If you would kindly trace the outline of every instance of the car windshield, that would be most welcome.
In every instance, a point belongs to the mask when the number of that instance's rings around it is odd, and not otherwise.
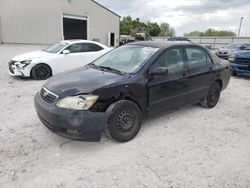
[[[223,47],[226,49],[238,49],[242,46],[241,45],[237,44],[230,44],[230,45]]]
[[[64,48],[69,44],[65,42],[61,42],[59,43],[58,43],[44,50],[43,51],[51,53],[56,53],[63,49]]]
[[[93,64],[98,67],[102,68],[106,68],[110,70],[114,70],[125,73],[133,73],[137,71],[159,50],[159,48],[148,47],[144,46],[131,45],[127,45],[115,49],[101,57],[92,63]]]

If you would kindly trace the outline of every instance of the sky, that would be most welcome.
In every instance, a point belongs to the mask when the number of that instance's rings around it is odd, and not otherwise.
[[[250,0],[95,0],[99,3],[103,5],[116,13],[122,17],[130,15],[133,18],[139,18],[144,21],[148,21],[160,23],[165,22],[169,23],[175,30],[178,36],[182,36],[185,32],[186,33],[197,30],[200,31],[204,31],[209,28],[220,30],[229,30],[235,32],[237,35],[238,33],[240,22],[241,17],[244,17],[242,25],[241,36],[250,36]]]

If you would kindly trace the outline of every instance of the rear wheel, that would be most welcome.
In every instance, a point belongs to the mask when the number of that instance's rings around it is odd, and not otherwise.
[[[213,84],[210,89],[207,95],[200,103],[201,106],[207,108],[212,108],[216,106],[219,100],[221,91],[221,87],[219,83],[218,84],[217,82]]]
[[[119,142],[126,142],[131,140],[136,136],[140,129],[141,125],[141,112],[138,106],[134,103],[130,101],[126,100],[121,100],[110,106],[107,111],[112,113],[107,126],[106,129],[107,134],[115,140]]]
[[[31,72],[31,77],[32,75],[33,79],[38,80],[44,80],[48,79],[51,75],[52,77],[52,72],[50,68],[50,67],[45,64],[41,64],[37,65],[33,68]]]

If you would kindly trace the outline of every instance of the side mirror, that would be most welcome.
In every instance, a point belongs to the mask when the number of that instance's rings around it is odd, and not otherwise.
[[[65,55],[70,54],[70,51],[68,50],[64,50],[63,53]]]
[[[149,74],[153,76],[160,76],[167,75],[168,71],[168,69],[164,67],[155,67],[157,68],[152,68],[154,69],[150,70]]]

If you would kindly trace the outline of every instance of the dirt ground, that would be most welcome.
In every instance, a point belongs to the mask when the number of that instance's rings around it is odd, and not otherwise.
[[[232,78],[229,88],[222,93],[220,102],[216,108],[210,110],[201,108],[197,105],[185,107],[173,112],[168,112],[145,122],[136,138],[129,143],[121,144],[108,139],[104,135],[100,143],[90,143],[71,141],[55,135],[46,129],[38,119],[36,115],[33,103],[33,96],[40,88],[45,81],[35,81],[28,79],[17,79],[9,76],[7,62],[14,56],[21,53],[43,48],[40,46],[9,45],[0,45],[0,151],[0,187],[34,187],[38,188],[67,187],[82,187],[86,188],[111,187],[166,187],[172,188],[183,187],[190,188],[195,187],[200,188],[207,187],[250,188],[250,79],[238,78]]]

